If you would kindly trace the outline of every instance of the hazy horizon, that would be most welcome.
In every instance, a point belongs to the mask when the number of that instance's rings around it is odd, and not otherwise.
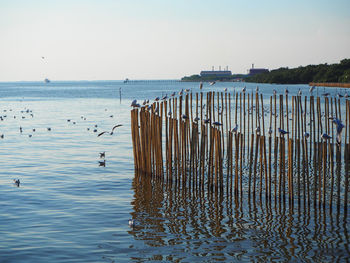
[[[214,1],[197,0],[187,1],[151,0],[147,1],[105,0],[46,1],[40,0],[0,0],[0,59],[0,81],[39,81],[45,78],[58,81],[80,81],[138,79],[177,79],[207,70],[228,67],[233,73],[246,74],[252,63],[257,68],[275,69],[282,67],[292,68],[311,64],[338,63],[345,58],[350,58],[350,2],[346,0],[324,1],[311,0],[306,3],[300,0],[290,2],[270,1],[232,1],[228,0]]]

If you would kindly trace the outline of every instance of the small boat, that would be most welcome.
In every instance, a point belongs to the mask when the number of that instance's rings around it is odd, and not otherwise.
[[[47,78],[45,78],[44,81],[46,83],[50,83],[50,80]]]

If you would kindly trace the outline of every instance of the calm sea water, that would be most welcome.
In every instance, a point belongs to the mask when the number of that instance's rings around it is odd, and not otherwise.
[[[120,81],[102,81],[98,82],[55,82],[47,84],[36,82],[0,83],[0,134],[5,135],[0,141],[0,262],[133,262],[156,261],[162,262],[263,261],[346,261],[350,258],[350,243],[348,231],[348,220],[342,209],[333,213],[322,214],[308,213],[300,209],[291,214],[287,210],[268,207],[260,203],[238,205],[231,199],[180,190],[176,191],[161,182],[157,183],[147,180],[135,181],[130,130],[130,104],[132,99],[150,99],[187,88],[198,91],[198,83],[186,83],[166,81],[147,82],[143,81],[124,83]],[[214,87],[204,84],[204,90],[241,90],[245,83],[217,83]],[[274,88],[283,93],[285,85],[259,85],[265,96],[272,94]],[[306,94],[309,87],[305,85],[289,85],[290,94],[296,94],[300,88]],[[345,94],[345,89],[329,89],[319,88],[315,93],[331,92]],[[106,134],[96,137],[101,131],[110,131],[115,124],[122,124],[113,135]],[[100,152],[105,152],[105,166],[99,166]],[[130,228],[127,221],[135,218],[135,226]],[[248,91],[255,89],[256,84],[246,84]],[[21,179],[19,188],[13,183],[13,179]]]

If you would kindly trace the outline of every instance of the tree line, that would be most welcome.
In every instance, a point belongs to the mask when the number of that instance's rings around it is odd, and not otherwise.
[[[350,83],[350,59],[343,59],[337,64],[323,64],[315,65],[301,66],[297,68],[293,68],[283,67],[278,69],[272,70],[269,72],[258,74],[251,76],[247,76],[245,79],[246,82],[264,83],[292,84],[307,84],[311,82],[320,82],[322,83],[327,82]]]

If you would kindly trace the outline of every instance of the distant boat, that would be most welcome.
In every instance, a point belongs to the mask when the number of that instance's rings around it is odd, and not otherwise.
[[[124,81],[124,83],[127,83],[129,80],[127,77]]]
[[[44,81],[46,83],[50,83],[50,80],[47,78],[45,78]]]

